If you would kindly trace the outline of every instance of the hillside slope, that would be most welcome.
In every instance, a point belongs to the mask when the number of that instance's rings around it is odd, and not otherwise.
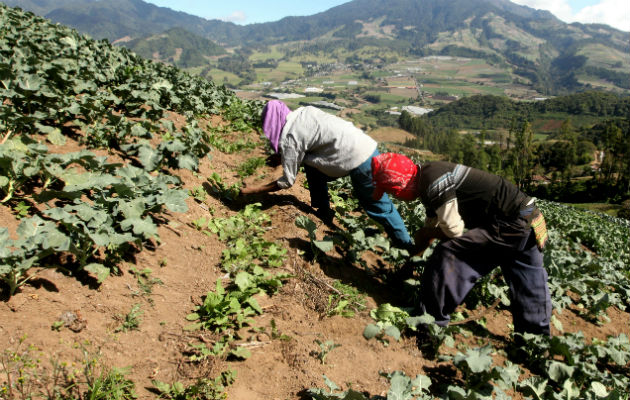
[[[392,281],[390,272],[406,259],[360,211],[345,179],[331,184],[337,227],[325,226],[311,214],[303,173],[292,189],[245,199],[236,195],[239,186],[269,180],[282,172],[263,164],[268,150],[258,131],[261,103],[240,101],[229,90],[172,68],[131,55],[124,49],[88,39],[67,28],[0,5],[2,101],[0,108],[0,393],[1,399],[60,398],[322,399],[348,398],[371,399],[413,391],[421,398],[489,395],[521,399],[535,392],[539,398],[551,399],[567,393],[623,398],[630,383],[630,315],[625,310],[630,304],[630,226],[623,221],[540,201],[551,231],[545,255],[554,307],[553,338],[519,336],[512,333],[507,288],[498,274],[482,282],[453,317],[461,322],[443,330],[431,325],[432,335],[416,342],[411,315],[425,258],[415,260],[416,278],[405,282]],[[425,212],[420,203],[398,204],[411,230],[420,226]]]

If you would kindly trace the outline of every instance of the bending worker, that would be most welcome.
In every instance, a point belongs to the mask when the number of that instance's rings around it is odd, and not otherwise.
[[[543,216],[535,205],[535,199],[528,196],[502,177],[462,165],[439,161],[418,165],[402,154],[386,153],[373,158],[372,165],[376,199],[385,191],[403,200],[421,199],[427,214],[425,225],[415,235],[416,253],[423,252],[434,239],[441,240],[428,260],[421,278],[420,312],[432,315],[438,325],[446,326],[450,319],[449,315],[461,304],[478,279],[490,273],[495,267],[500,266],[511,291],[511,309],[515,331],[550,335],[551,302],[546,271],[543,267],[542,249],[548,236]]]
[[[303,164],[308,184],[312,207],[316,210],[315,214],[325,222],[331,224],[334,213],[330,207],[327,182],[347,175],[351,178],[354,194],[363,208],[370,217],[382,225],[395,245],[402,248],[411,249],[412,243],[404,223],[394,205],[386,195],[375,200],[372,195],[374,189],[372,181],[371,161],[373,157],[379,154],[375,141],[351,123],[312,106],[301,107],[292,112],[282,101],[272,100],[265,105],[262,114],[263,130],[274,152],[280,155],[283,173],[281,178],[263,185],[242,188],[241,194],[249,194],[271,192],[291,187],[295,182],[299,167]]]

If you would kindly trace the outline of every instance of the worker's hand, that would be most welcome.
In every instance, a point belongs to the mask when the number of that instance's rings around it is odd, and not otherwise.
[[[239,196],[253,194],[251,193],[255,193],[254,189],[256,188],[251,186],[249,188],[244,182],[241,187],[239,192]]]
[[[412,251],[412,256],[421,256],[428,247],[432,244],[435,239],[433,232],[434,228],[433,229],[429,228],[422,228],[416,232],[415,231],[414,237],[414,241],[415,245]]]

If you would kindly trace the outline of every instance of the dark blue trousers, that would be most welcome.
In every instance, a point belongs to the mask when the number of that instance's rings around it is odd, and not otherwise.
[[[524,214],[531,213],[531,209],[511,220],[497,220],[488,226],[469,230],[459,237],[441,242],[429,259],[422,276],[420,312],[425,311],[435,317],[437,325],[446,326],[450,319],[450,315],[462,302],[478,280],[492,271],[495,267],[500,266],[511,292],[511,309],[515,331],[550,335],[551,301],[547,281],[547,273],[543,266],[543,256],[536,244],[535,236]]]
[[[372,198],[374,187],[372,180],[371,165],[371,159],[380,153],[376,150],[373,155],[358,167],[349,172],[353,188],[353,192],[362,207],[370,217],[382,225],[395,246],[409,250],[413,246],[410,236],[400,215],[389,197],[385,193],[379,201]],[[326,210],[330,208],[327,182],[337,179],[327,176],[312,166],[304,165],[307,180],[313,208]]]

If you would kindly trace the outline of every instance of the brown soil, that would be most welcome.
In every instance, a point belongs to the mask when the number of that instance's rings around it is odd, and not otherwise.
[[[402,144],[408,140],[412,140],[416,138],[413,134],[401,129],[389,127],[380,128],[370,131],[369,134],[373,139],[379,142],[390,143],[395,143]]]
[[[351,318],[322,316],[329,294],[325,286],[314,283],[336,279],[359,288],[368,295],[368,311],[381,302],[393,302],[396,290],[354,265],[345,265],[334,255],[322,263],[306,261],[300,253],[308,248],[306,232],[293,224],[297,216],[306,214],[317,223],[320,238],[329,229],[310,213],[309,197],[301,175],[294,188],[264,196],[255,196],[247,200],[262,202],[262,209],[271,216],[274,225],[267,238],[279,241],[288,251],[286,261],[281,271],[295,274],[275,296],[258,298],[265,314],[255,318],[255,326],[266,330],[256,332],[244,327],[239,343],[251,350],[252,356],[245,361],[217,361],[193,365],[188,362],[186,352],[189,343],[212,338],[210,333],[183,330],[189,323],[185,318],[224,274],[218,266],[224,245],[216,236],[203,234],[192,227],[192,221],[202,217],[222,217],[235,214],[244,202],[229,207],[210,196],[203,205],[188,198],[189,212],[168,214],[159,229],[160,241],[148,246],[120,265],[120,275],[108,277],[100,287],[56,269],[43,270],[9,300],[5,296],[0,303],[0,348],[14,351],[28,344],[41,350],[42,366],[50,359],[66,362],[79,369],[84,359],[82,349],[93,355],[100,352],[102,362],[109,367],[128,367],[127,374],[134,382],[140,399],[156,398],[149,390],[153,379],[171,383],[177,381],[188,383],[199,377],[214,378],[223,370],[232,369],[238,371],[236,381],[228,390],[229,399],[299,399],[304,389],[324,386],[323,374],[345,389],[349,387],[375,395],[386,393],[389,383],[378,374],[402,369],[409,377],[418,374],[441,374],[441,369],[451,370],[448,364],[425,360],[412,338],[405,338],[386,347],[376,340],[366,341],[362,335],[364,327],[372,321],[366,310]],[[264,155],[261,145],[256,151],[227,156],[215,150],[201,164],[199,173],[178,170],[186,188],[190,189],[203,184],[214,171],[230,184],[238,179],[235,170],[246,158]],[[558,316],[567,331],[581,330],[589,338],[624,333],[630,335],[629,314],[615,309],[610,309],[611,322],[599,327],[587,322],[568,309]],[[488,330],[499,337],[507,337],[511,316],[506,310],[488,315]],[[123,318],[134,304],[139,304],[143,313],[138,331],[116,332]],[[151,277],[160,279],[150,295],[142,295],[136,279],[131,271],[132,266],[138,270],[151,269]],[[10,210],[2,204],[0,208],[0,224],[14,233],[18,222]],[[341,346],[331,351],[324,364],[316,357],[320,349],[314,340],[331,341]],[[248,178],[250,184],[257,179],[264,181],[277,177],[281,171],[264,167],[264,177]],[[57,331],[50,328],[65,315],[75,315],[75,320]],[[278,333],[290,336],[291,340],[281,340],[270,336],[273,319]],[[367,257],[369,268],[381,261],[375,256]],[[76,146],[69,143],[66,150]]]

